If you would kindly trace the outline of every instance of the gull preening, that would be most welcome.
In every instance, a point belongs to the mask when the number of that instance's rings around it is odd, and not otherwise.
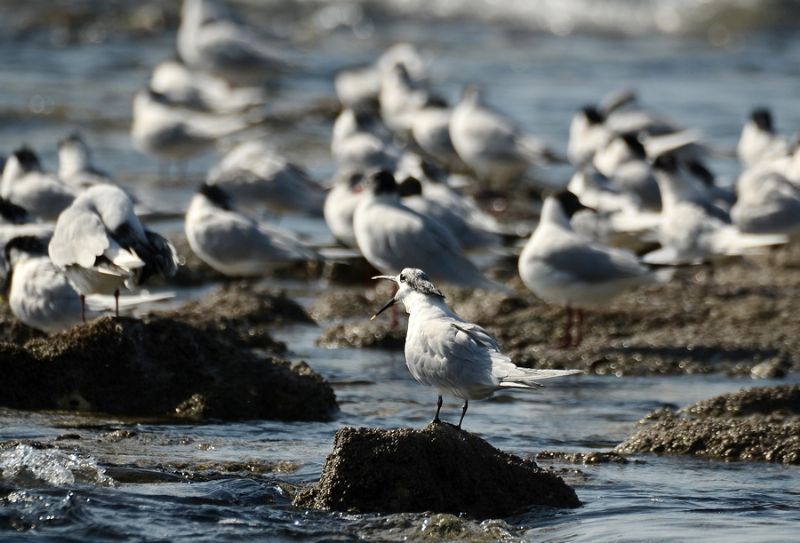
[[[449,308],[442,293],[421,269],[405,268],[399,274],[373,277],[394,282],[398,287],[396,294],[374,315],[373,319],[388,308],[399,302],[403,303],[409,316],[404,352],[407,366],[414,379],[420,383],[438,389],[438,400],[434,422],[438,422],[443,395],[452,395],[464,400],[458,427],[460,428],[468,408],[468,401],[485,399],[504,389],[535,389],[542,385],[538,381],[583,373],[579,370],[530,369],[516,366],[509,356],[502,353],[496,339],[480,326],[463,320]]]
[[[64,272],[72,284],[80,294],[81,316],[85,321],[85,296],[91,294],[113,294],[118,303],[120,288],[124,285],[131,290],[154,275],[169,277],[176,273],[179,260],[174,248],[166,239],[144,227],[134,212],[133,203],[126,193],[114,185],[100,184],[92,187],[81,193],[59,217],[48,250],[50,258],[55,265]]]

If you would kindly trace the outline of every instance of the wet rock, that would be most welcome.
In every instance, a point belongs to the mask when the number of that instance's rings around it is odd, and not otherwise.
[[[168,318],[151,318],[143,321],[126,318],[104,317],[49,338],[32,340],[23,347],[0,343],[0,402],[7,407],[22,409],[63,409],[102,412],[116,415],[189,418],[194,420],[227,419],[327,420],[337,404],[331,387],[304,363],[294,365],[272,358],[260,358],[250,351],[238,347],[223,336]]]
[[[298,493],[293,502],[295,506],[340,511],[395,513],[429,511],[441,513],[464,513],[476,517],[504,517],[534,505],[558,507],[579,507],[580,503],[574,491],[557,476],[540,468],[533,462],[500,451],[478,437],[445,423],[431,424],[420,430],[400,429],[343,428],[336,433],[333,452],[327,458],[320,482]]]
[[[662,412],[658,418],[641,421],[643,427],[627,440],[616,447],[615,451],[624,454],[647,452],[662,454],[691,455],[729,460],[751,460],[795,464],[800,464],[800,385],[749,389],[701,401],[667,416]]]
[[[389,298],[388,290],[384,296],[383,302],[379,302],[375,290],[366,290],[340,289],[332,288],[325,290],[318,295],[309,309],[310,314],[316,321],[323,321],[353,319],[362,319],[370,316]]]
[[[450,304],[460,316],[484,326],[497,337],[505,353],[522,366],[545,368],[573,367],[598,375],[655,375],[711,373],[772,378],[800,370],[800,339],[793,316],[800,299],[800,277],[784,255],[799,253],[796,249],[786,248],[774,255],[726,263],[715,268],[712,275],[701,269],[682,271],[669,283],[628,292],[616,299],[608,310],[586,313],[584,340],[579,348],[563,350],[553,348],[561,334],[564,322],[564,308],[549,306],[530,294],[517,277],[508,283],[519,295],[508,300],[497,294],[478,291],[444,289]]]
[[[622,455],[614,451],[602,452],[578,452],[570,453],[562,451],[541,451],[535,455],[535,460],[555,460],[567,463],[576,464],[604,464],[609,463],[626,464],[630,461]]]
[[[155,314],[184,321],[198,328],[224,334],[231,339],[249,347],[281,352],[285,350],[285,344],[272,339],[268,330],[271,325],[291,323],[314,323],[312,319],[301,307],[282,292],[278,292],[247,282],[227,283],[203,298],[191,300],[177,310],[155,313]]]
[[[318,346],[329,348],[349,347],[354,348],[377,348],[391,350],[403,350],[405,342],[406,326],[405,319],[392,328],[390,323],[371,321],[361,321],[338,324],[325,329],[316,342]]]

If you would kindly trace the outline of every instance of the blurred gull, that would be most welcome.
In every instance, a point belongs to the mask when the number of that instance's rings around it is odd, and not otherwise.
[[[285,71],[288,66],[280,57],[277,49],[267,44],[248,28],[237,22],[227,6],[221,0],[184,0],[181,15],[181,21],[177,37],[177,49],[182,60],[192,69],[204,71],[236,85],[257,86],[270,81],[277,73]]]
[[[48,247],[50,259],[59,269],[63,270],[72,284],[80,294],[82,319],[85,320],[84,304],[85,296],[91,294],[113,294],[118,303],[120,288],[124,285],[131,290],[154,275],[169,277],[176,273],[178,258],[172,245],[161,236],[144,228],[134,212],[132,200],[119,188],[112,185],[100,184],[87,189],[59,216],[54,233]]]
[[[699,263],[715,257],[744,255],[763,252],[767,247],[786,243],[786,236],[773,234],[743,234],[733,225],[727,223],[709,211],[715,209],[698,196],[697,188],[687,183],[680,169],[680,164],[674,156],[667,154],[657,158],[654,164],[655,175],[661,190],[663,203],[662,216],[659,228],[659,240],[662,247],[644,256],[643,261],[653,264],[678,265]]]
[[[546,198],[539,224],[520,255],[518,269],[523,283],[535,294],[546,302],[565,307],[567,315],[564,335],[558,347],[578,346],[582,340],[584,309],[604,307],[614,298],[626,291],[635,287],[655,282],[658,278],[652,271],[642,264],[634,254],[620,249],[615,249],[587,239],[573,231],[569,218],[584,207],[575,195],[566,190],[557,195]]]
[[[501,243],[499,226],[489,217],[478,208],[471,199],[458,194],[452,189],[443,184],[430,182],[423,183],[415,177],[406,177],[398,186],[403,204],[421,215],[434,218],[446,226],[454,235],[464,250],[496,246]],[[485,218],[489,218],[487,222],[482,222]]]
[[[399,198],[396,181],[388,171],[381,171],[371,175],[362,182],[364,191],[354,213],[354,230],[359,249],[370,264],[384,273],[394,273],[406,266],[424,266],[435,279],[463,287],[493,289],[505,289],[502,286],[487,279],[463,253],[458,241],[446,226],[435,219],[418,213],[403,205]]]
[[[392,143],[390,134],[375,116],[367,113],[344,109],[334,122],[331,145],[332,156],[340,169],[350,171],[365,171],[371,169],[394,169],[401,153],[400,149]]]
[[[26,209],[29,214],[46,221],[53,221],[75,198],[76,191],[62,182],[53,174],[43,171],[38,157],[30,148],[23,147],[12,154],[6,161],[0,185],[0,197]]]
[[[220,116],[196,112],[179,107],[171,103],[166,96],[151,89],[142,89],[136,94],[133,104],[133,118],[131,133],[134,145],[141,152],[166,160],[186,161],[198,154],[212,149],[218,140],[245,130],[253,125],[245,117],[234,116]]]
[[[94,167],[91,161],[91,156],[89,148],[79,133],[74,132],[59,142],[58,147],[58,158],[59,164],[58,175],[61,180],[78,190],[82,190],[94,185],[112,182],[109,174]]]
[[[402,64],[411,78],[415,81],[425,81],[427,77],[427,68],[425,62],[413,45],[405,43],[399,43],[387,49],[375,63],[365,66],[340,70],[335,76],[334,83],[336,94],[340,102],[344,107],[361,111],[378,109],[382,81],[385,74],[396,65]]]
[[[624,134],[609,139],[606,145],[597,150],[594,159],[594,165],[600,173],[606,176],[614,187],[637,198],[644,209],[657,210],[661,208],[661,198],[658,186],[652,173],[650,164],[647,159],[647,151],[635,134]]]
[[[379,99],[381,117],[386,126],[396,135],[404,139],[410,139],[413,121],[417,113],[430,104],[442,105],[447,106],[441,100],[432,96],[426,84],[413,80],[403,64],[398,63],[383,75]]]
[[[517,367],[510,358],[501,352],[497,340],[483,328],[462,319],[449,308],[441,291],[435,287],[426,273],[419,269],[405,268],[396,276],[378,276],[373,279],[387,279],[398,285],[397,293],[374,315],[373,319],[389,307],[398,302],[403,302],[409,317],[405,346],[406,365],[417,382],[438,389],[437,409],[433,422],[438,422],[444,394],[449,394],[464,400],[458,427],[460,428],[468,408],[468,400],[481,400],[493,396],[496,391],[506,389],[534,389],[542,385],[537,381],[583,373],[579,370],[530,369]]]
[[[491,109],[484,104],[478,87],[471,85],[466,87],[460,101],[453,110],[449,129],[452,143],[460,158],[479,178],[501,184],[517,179],[533,164],[555,160],[556,156],[547,146],[532,136],[524,132],[509,118]]]
[[[222,274],[236,277],[259,276],[265,275],[279,265],[300,261],[319,260],[320,256],[290,233],[257,221],[234,209],[232,198],[218,185],[203,184],[193,197],[186,215],[185,232],[193,252],[203,261]]]
[[[361,189],[360,184],[364,176],[359,173],[351,173],[341,172],[335,175],[333,185],[326,197],[323,210],[324,218],[329,229],[339,243],[352,248],[358,248],[353,223],[353,217],[361,195]]]
[[[300,167],[290,162],[272,147],[263,141],[254,140],[241,143],[228,152],[208,174],[208,183],[218,185],[238,202],[247,203],[248,207],[262,205],[275,212],[297,211],[312,215],[321,215],[325,192],[322,186],[310,177],[308,173]]]
[[[52,263],[47,255],[46,245],[38,238],[30,236],[14,237],[5,246],[5,257],[11,271],[9,279],[8,296],[9,305],[14,315],[25,324],[48,333],[54,333],[71,327],[79,323],[81,318],[81,303],[78,294],[70,284],[65,274]]]
[[[424,153],[438,164],[450,171],[462,172],[466,170],[466,166],[460,158],[453,145],[449,129],[453,110],[445,105],[435,102],[430,102],[426,107],[417,111],[412,117],[411,134],[414,141]]]
[[[731,217],[734,225],[742,232],[757,234],[786,234],[794,238],[800,237],[800,186],[794,185],[778,173],[771,172],[759,177],[750,177],[742,179],[737,185],[738,199],[731,210]]]
[[[239,88],[233,87],[226,81],[203,72],[193,71],[178,59],[174,58],[162,61],[155,67],[150,77],[149,88],[167,97],[169,102],[187,108],[212,113],[226,114],[240,112],[251,107],[263,105],[266,99],[264,92],[261,88]]]
[[[737,155],[744,168],[752,167],[763,160],[787,155],[790,151],[790,146],[787,138],[777,133],[775,129],[771,112],[764,107],[753,110],[748,120],[744,125],[737,146]]]

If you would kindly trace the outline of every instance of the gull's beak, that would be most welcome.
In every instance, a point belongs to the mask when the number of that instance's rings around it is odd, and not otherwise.
[[[371,316],[370,320],[373,320],[379,316],[383,312],[387,309],[394,305],[397,301],[393,296],[389,301],[374,314]],[[379,279],[389,280],[397,284],[397,278],[393,276],[382,275],[372,277],[372,280]]]

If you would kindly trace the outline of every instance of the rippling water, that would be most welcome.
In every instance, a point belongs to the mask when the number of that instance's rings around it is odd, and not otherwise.
[[[670,0],[637,1],[366,1],[356,2],[251,2],[238,5],[253,23],[284,40],[304,65],[267,105],[273,111],[301,110],[332,97],[332,75],[338,68],[371,60],[386,46],[400,40],[416,43],[430,60],[435,86],[452,98],[467,81],[482,81],[490,91],[490,99],[532,131],[564,147],[569,119],[576,108],[622,86],[636,88],[646,104],[684,124],[699,127],[718,147],[732,147],[748,110],[757,103],[772,106],[780,128],[791,133],[800,125],[800,85],[798,11],[793,2]],[[275,331],[292,349],[292,358],[305,359],[334,384],[342,411],[332,423],[258,422],[170,426],[0,409],[0,439],[52,439],[65,434],[79,434],[78,446],[95,452],[87,457],[30,448],[9,449],[0,453],[0,534],[32,538],[196,540],[255,538],[282,540],[414,539],[430,534],[436,521],[425,515],[346,515],[292,510],[286,487],[317,479],[336,429],[344,425],[421,426],[432,417],[435,397],[410,379],[401,354],[377,351],[321,350],[312,345],[321,328],[299,325]],[[54,168],[55,142],[74,127],[83,130],[94,149],[97,165],[111,171],[143,199],[182,209],[188,201],[192,183],[154,184],[157,163],[134,152],[129,141],[130,99],[155,63],[171,54],[177,3],[67,2],[69,10],[38,0],[23,4],[2,1],[4,17],[0,24],[0,151],[8,152],[24,141],[42,151],[47,165]],[[537,541],[796,541],[800,519],[800,473],[797,468],[763,464],[729,464],[695,459],[646,457],[643,464],[585,466],[565,476],[586,505],[571,511],[538,510],[502,521],[468,524],[469,534]],[[526,456],[542,449],[585,450],[610,448],[630,433],[636,420],[664,404],[680,405],[757,383],[738,379],[699,376],[644,378],[587,377],[547,387],[535,395],[509,395],[473,405],[465,425],[498,447]],[[323,178],[334,169],[327,152],[329,122],[315,117],[288,127],[276,127],[271,137],[279,148]],[[228,476],[196,470],[182,475],[181,466],[233,462],[291,462],[295,469]],[[282,219],[323,241],[327,236],[323,223],[302,219]],[[280,284],[307,303],[324,285]],[[214,158],[205,156],[189,165],[196,181]],[[718,158],[713,165],[725,176],[737,172],[733,162]],[[445,406],[446,418],[455,419],[460,409],[452,401]],[[118,439],[110,432],[122,428],[136,434]],[[564,172],[545,171],[558,182]]]

